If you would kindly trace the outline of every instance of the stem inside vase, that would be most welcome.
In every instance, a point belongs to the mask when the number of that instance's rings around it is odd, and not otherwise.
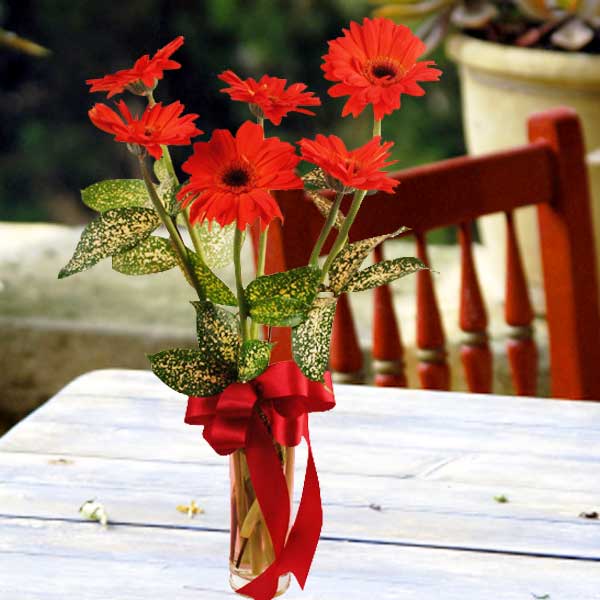
[[[230,583],[232,588],[236,591],[264,572],[275,559],[273,547],[269,532],[261,512],[251,480],[244,450],[237,450],[230,457],[231,499]],[[293,492],[293,478],[295,453],[293,448],[282,447],[278,446],[277,450],[282,460],[282,466],[291,499]],[[289,586],[290,574],[284,574],[280,579],[276,595],[283,594]]]

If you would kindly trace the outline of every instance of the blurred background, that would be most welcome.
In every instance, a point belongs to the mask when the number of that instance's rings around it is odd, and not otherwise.
[[[90,94],[84,80],[130,67],[141,54],[151,54],[178,35],[185,35],[185,45],[173,56],[184,68],[168,72],[154,93],[159,101],[181,100],[189,111],[200,113],[199,127],[209,134],[213,128],[236,128],[249,116],[245,105],[228,100],[216,75],[230,67],[243,78],[268,74],[306,83],[324,101],[315,118],[294,114],[285,119],[277,134],[290,142],[319,132],[340,134],[352,148],[370,138],[371,114],[366,110],[363,118],[339,118],[344,100],[330,100],[320,66],[329,40],[339,36],[350,20],[369,15],[373,7],[363,0],[134,0],[106,2],[67,0],[0,0],[0,434],[81,373],[105,367],[148,368],[145,354],[175,346],[194,345],[194,318],[187,286],[176,270],[149,277],[125,277],[111,270],[110,259],[68,280],[57,281],[57,273],[73,253],[83,227],[93,216],[80,201],[80,190],[99,180],[138,176],[134,160],[123,144],[115,144],[111,137],[93,128],[86,114],[93,103],[106,100],[104,94]],[[464,153],[456,70],[439,51],[434,57],[444,71],[441,83],[427,86],[427,94],[422,98],[405,97],[402,109],[384,122],[384,137],[395,141],[394,156],[400,168]],[[17,50],[13,33],[26,40],[32,40],[50,52],[41,56]],[[368,294],[356,308],[368,335],[371,306]],[[177,167],[190,149],[173,148]],[[406,285],[406,310],[412,311],[415,297]],[[437,241],[452,241],[452,232],[438,234]],[[133,109],[141,100],[130,95],[127,99]]]
[[[268,74],[306,83],[325,102],[315,119],[295,114],[284,120],[278,134],[291,141],[320,131],[341,134],[350,146],[361,143],[368,137],[370,114],[358,119],[339,117],[343,101],[328,98],[320,66],[327,40],[338,36],[349,20],[363,18],[372,8],[363,0],[178,0],[128,0],[124,2],[93,2],[82,0],[0,0],[0,27],[34,41],[49,49],[52,54],[37,58],[0,45],[0,221],[47,221],[73,224],[86,222],[90,217],[79,199],[79,190],[100,179],[134,176],[132,160],[124,146],[114,144],[110,136],[97,132],[85,114],[95,101],[104,101],[104,94],[89,94],[84,80],[129,67],[141,54],[151,53],[181,33],[187,39],[174,58],[184,66],[181,70],[168,72],[156,91],[157,98],[166,102],[180,99],[191,111],[200,113],[199,126],[208,133],[215,127],[236,128],[248,115],[244,104],[231,102],[218,90],[224,86],[215,76],[228,67],[243,77]],[[427,86],[427,96],[420,98],[405,97],[402,109],[386,120],[384,136],[395,141],[395,158],[405,167],[463,153],[456,69],[438,52],[434,57],[444,71],[441,84]],[[189,150],[174,153],[179,163]]]

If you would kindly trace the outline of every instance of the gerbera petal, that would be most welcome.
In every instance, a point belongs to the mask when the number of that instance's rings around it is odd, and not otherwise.
[[[441,72],[433,67],[433,61],[416,62],[425,49],[425,44],[405,26],[396,24],[389,20],[381,18],[371,19],[365,18],[361,25],[353,21],[348,29],[343,29],[343,35],[329,43],[329,52],[323,57],[324,61],[322,68],[326,80],[336,83],[327,91],[331,97],[350,96],[342,111],[342,117],[351,114],[356,118],[370,103],[373,107],[375,118],[379,119],[399,108],[401,94],[420,95],[424,93],[421,87],[416,85],[416,81],[437,81]]]

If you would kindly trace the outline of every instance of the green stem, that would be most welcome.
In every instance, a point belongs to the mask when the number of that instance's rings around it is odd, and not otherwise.
[[[195,289],[200,299],[202,300],[206,297],[199,283],[193,267],[190,262],[188,251],[182,239],[179,231],[177,227],[163,205],[156,191],[149,172],[143,157],[140,155],[139,160],[141,172],[150,198],[154,207],[167,230],[169,234],[174,247],[179,257],[182,268]]]
[[[248,314],[248,308],[245,296],[242,277],[241,258],[241,251],[243,243],[243,232],[236,226],[234,237],[234,261],[236,285],[237,295],[239,307],[240,325],[240,333],[242,337],[242,341],[246,341],[248,338],[247,324]]]
[[[260,234],[258,247],[258,251],[256,275],[257,278],[263,276],[265,272],[266,252],[268,236],[268,225]],[[259,339],[259,324],[252,320],[250,331],[250,339]]]
[[[344,194],[343,192],[338,192],[334,202],[326,220],[322,228],[319,236],[310,257],[309,264],[316,267],[318,266],[318,259],[324,244],[335,222]]]
[[[203,263],[205,263],[205,259],[200,238],[199,237],[196,227],[190,222],[190,208],[186,207],[182,212],[185,224],[187,228],[195,250]],[[180,183],[175,170],[169,148],[167,145],[161,145],[164,160],[168,173],[176,184],[177,186]],[[152,92],[148,92],[147,97],[149,106],[154,106],[156,103]]]
[[[377,137],[377,136],[381,137],[382,133],[382,120],[378,120],[374,119],[373,132],[373,137]]]
[[[330,252],[324,264],[322,272],[321,281],[324,281],[326,275],[333,261],[341,251],[348,239],[349,230],[353,223],[364,199],[367,192],[366,190],[356,190],[351,206]]]

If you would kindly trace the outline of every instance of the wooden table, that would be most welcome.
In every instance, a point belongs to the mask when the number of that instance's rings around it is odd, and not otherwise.
[[[294,582],[286,597],[307,600],[403,599],[428,600],[531,600],[536,596],[556,600],[600,600],[600,521],[578,516],[584,511],[600,510],[600,404],[347,386],[336,386],[338,405],[333,412],[311,416],[311,430],[321,479],[325,518],[324,532],[304,594]],[[201,438],[201,429],[183,424],[185,399],[162,385],[147,371],[97,371],[80,377],[0,440],[0,600],[161,600],[234,598],[227,585],[228,523],[228,461],[216,455]],[[79,505],[93,497],[105,505],[111,523],[107,529],[78,515]],[[175,509],[193,498],[206,511],[192,520]],[[505,495],[507,503],[494,500]]]

